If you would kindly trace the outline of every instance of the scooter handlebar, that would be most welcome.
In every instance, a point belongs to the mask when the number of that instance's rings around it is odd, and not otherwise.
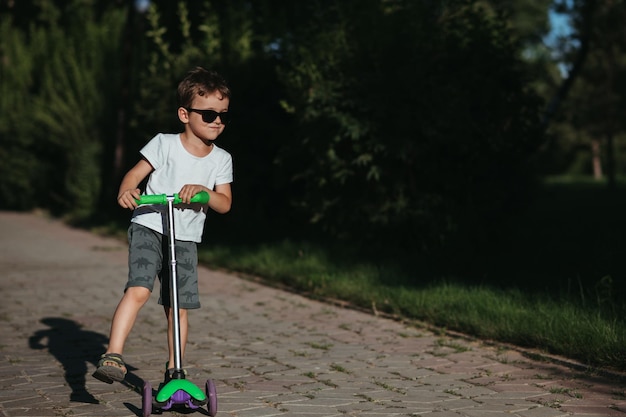
[[[155,195],[144,195],[140,196],[140,199],[136,200],[137,204],[141,205],[146,204],[163,205],[167,204],[168,200],[168,194],[157,194]],[[210,198],[209,193],[205,191],[201,191],[195,195],[191,199],[191,203],[207,204]],[[182,202],[178,194],[175,194],[169,197],[173,197],[173,203],[178,204]]]

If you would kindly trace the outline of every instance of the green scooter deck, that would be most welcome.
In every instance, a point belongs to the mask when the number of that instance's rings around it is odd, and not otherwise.
[[[182,390],[187,393],[193,398],[198,401],[203,401],[207,400],[205,393],[199,388],[195,385],[189,381],[184,379],[172,379],[160,389],[155,398],[156,402],[162,403],[167,402],[171,398],[173,394],[179,390]]]

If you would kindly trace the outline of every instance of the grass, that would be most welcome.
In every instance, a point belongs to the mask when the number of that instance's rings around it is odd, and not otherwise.
[[[287,242],[273,247],[247,248],[236,255],[229,249],[224,248],[201,253],[203,262],[260,276],[269,283],[280,284],[321,299],[339,299],[376,313],[385,313],[408,319],[420,320],[438,326],[483,338],[544,350],[550,353],[567,356],[593,366],[626,370],[626,324],[620,319],[608,316],[595,309],[571,301],[533,294],[527,294],[517,289],[500,289],[484,286],[442,281],[421,287],[393,286],[381,284],[379,267],[373,264],[352,265],[341,268],[326,262],[324,256],[313,251],[308,256],[299,252],[289,254],[288,248],[294,248],[293,244]]]
[[[251,245],[236,244],[200,246],[200,261],[209,265],[259,277],[269,284],[285,286],[313,297],[343,301],[359,308],[425,322],[446,329],[458,331],[481,338],[534,348],[580,361],[591,366],[626,371],[626,325],[624,321],[625,304],[621,299],[626,273],[626,242],[622,237],[626,227],[626,190],[608,192],[605,186],[596,182],[550,179],[528,207],[511,216],[486,247],[472,250],[470,255],[462,254],[454,261],[463,266],[450,275],[433,276],[417,257],[408,265],[393,259],[361,258],[346,248],[289,240]]]

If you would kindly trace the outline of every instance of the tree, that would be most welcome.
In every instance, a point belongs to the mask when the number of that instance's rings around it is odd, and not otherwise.
[[[490,17],[472,2],[454,2],[433,6],[428,3],[359,1],[358,5],[345,2],[324,9],[312,7],[308,21],[296,23],[282,49],[286,55],[283,73],[291,94],[286,108],[295,114],[299,123],[298,141],[286,150],[281,160],[284,165],[293,160],[299,166],[292,166],[294,187],[302,192],[294,194],[294,202],[316,222],[337,235],[379,236],[381,229],[414,245],[436,246],[462,228],[498,213],[523,186],[523,161],[541,142],[541,133],[537,128],[539,102],[528,86],[517,45],[510,40],[508,31],[502,20]]]
[[[621,115],[624,111],[626,97],[622,94],[626,67],[626,44],[624,40],[625,30],[622,23],[626,15],[623,1],[613,1],[582,0],[559,4],[562,12],[569,14],[573,30],[571,39],[565,39],[564,44],[569,45],[569,49],[564,49],[561,56],[562,61],[568,68],[568,74],[563,84],[556,94],[547,116],[551,119],[557,108],[561,107],[561,113],[552,127],[553,132],[561,134],[558,136],[560,147],[566,151],[568,146],[576,146],[585,149],[587,173],[593,166],[594,177],[601,178],[606,172],[609,187],[613,188],[615,184],[616,168],[616,159],[615,142],[623,134],[625,127]]]
[[[14,85],[2,85],[3,92],[17,88],[3,105],[6,123],[2,138],[10,143],[11,155],[7,155],[7,160],[12,161],[16,155],[31,155],[7,164],[7,186],[1,190],[3,203],[14,208],[27,208],[42,204],[79,222],[92,215],[98,207],[102,175],[100,158],[103,144],[113,131],[109,127],[114,114],[106,104],[111,102],[109,87],[117,82],[115,69],[118,65],[116,42],[123,16],[119,9],[99,9],[92,4],[77,0],[72,2],[41,1],[29,3],[24,1],[12,14],[3,16],[3,29],[15,34],[3,38],[3,47],[8,59],[3,60],[3,80],[21,81]],[[24,8],[31,14],[29,25],[22,22]],[[15,47],[6,46],[9,39],[16,40]]]
[[[36,195],[33,184],[37,182],[37,154],[31,151],[34,144],[33,136],[33,126],[24,115],[31,114],[32,108],[27,92],[33,88],[34,81],[32,75],[35,64],[33,55],[30,53],[27,39],[22,31],[14,30],[12,17],[8,15],[0,15],[0,85],[0,179],[0,200],[4,207],[15,209],[33,206]]]

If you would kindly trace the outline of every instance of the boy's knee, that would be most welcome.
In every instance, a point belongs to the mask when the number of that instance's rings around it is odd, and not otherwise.
[[[151,293],[149,289],[144,287],[127,287],[124,297],[131,298],[134,302],[145,303],[150,297]]]

